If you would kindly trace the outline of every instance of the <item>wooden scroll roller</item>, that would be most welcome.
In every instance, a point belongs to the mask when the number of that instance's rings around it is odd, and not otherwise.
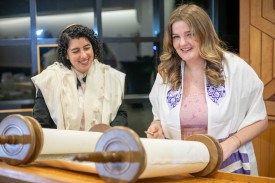
[[[42,129],[40,125],[34,118],[26,116],[18,115],[10,115],[2,120],[0,124],[0,158],[8,164],[13,165],[22,165],[30,163],[36,159],[40,153],[43,146],[43,134]]]
[[[184,173],[189,173],[195,176],[206,176],[211,175],[217,171],[222,161],[222,150],[218,142],[213,138],[207,135],[195,135],[190,137],[187,141],[173,140],[168,140],[140,138],[133,130],[125,127],[113,127],[108,129],[100,125],[95,127],[95,131],[105,131],[96,141],[94,151],[90,153],[82,153],[72,158],[76,161],[90,161],[95,162],[96,172],[107,182],[134,182],[139,178],[143,178]],[[0,124],[0,158],[9,165],[26,165],[36,160],[40,154],[44,153],[42,149],[46,142],[48,137],[43,131],[39,123],[34,118],[18,115],[12,115],[5,118]],[[201,153],[208,160],[201,163],[200,156]],[[189,159],[195,160],[195,162],[189,161]],[[184,162],[179,162],[184,158]]]

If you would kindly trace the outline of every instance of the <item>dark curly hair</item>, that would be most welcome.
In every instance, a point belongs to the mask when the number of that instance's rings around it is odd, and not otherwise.
[[[99,60],[98,61],[102,60],[101,59],[101,52],[102,50],[100,42],[95,33],[93,30],[85,26],[81,25],[73,24],[74,25],[70,25],[63,30],[58,41],[58,62],[60,62],[69,69],[71,69],[71,62],[66,58],[67,52],[67,50],[69,46],[69,44],[72,39],[87,38],[90,42],[93,48],[94,54],[94,58]]]

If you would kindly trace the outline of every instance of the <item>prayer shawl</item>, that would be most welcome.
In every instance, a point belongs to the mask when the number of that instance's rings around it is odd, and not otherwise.
[[[51,117],[57,126],[58,129],[79,130],[82,116],[84,110],[85,124],[85,130],[89,130],[93,125],[102,123],[109,124],[114,119],[121,104],[124,93],[124,88],[125,74],[122,73],[114,69],[107,65],[101,63],[96,60],[94,60],[87,74],[85,93],[84,109],[79,107],[79,97],[77,89],[77,79],[75,71],[70,70],[62,64],[57,62],[48,67],[41,74],[31,77],[37,92],[40,88],[50,113]]]
[[[266,110],[262,95],[263,95],[263,84],[255,72],[246,62],[236,55],[229,53],[224,53],[223,68],[223,73],[225,77],[225,86],[218,86],[220,87],[211,86],[206,80],[205,92],[208,110],[208,134],[214,137],[221,142],[241,129],[258,121],[263,120],[266,116]],[[180,111],[182,96],[182,86],[176,91],[172,91],[170,84],[164,84],[160,75],[158,74],[149,96],[152,107],[152,111],[154,116],[154,120],[160,120],[164,133],[165,137],[175,139],[181,139],[180,116]],[[225,161],[220,168],[221,171],[240,173],[257,175],[257,165],[252,142],[249,142],[242,146]],[[184,62],[182,60],[181,68],[183,74],[184,71]]]

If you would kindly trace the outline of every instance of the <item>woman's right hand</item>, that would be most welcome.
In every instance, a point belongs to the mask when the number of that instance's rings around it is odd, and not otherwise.
[[[147,132],[148,132],[147,134],[147,138],[158,138],[163,139],[165,138],[163,134],[163,129],[162,131],[161,122],[159,120],[156,120],[152,121],[150,126],[148,127]]]

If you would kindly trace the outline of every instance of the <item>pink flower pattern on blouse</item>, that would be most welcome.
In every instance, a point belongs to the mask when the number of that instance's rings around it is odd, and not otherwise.
[[[207,134],[208,122],[208,112],[206,100],[205,95],[205,93],[200,93],[200,94],[189,96],[183,96],[183,99],[180,112],[180,117],[181,129],[182,139],[185,139],[190,136],[196,134]]]
[[[181,127],[182,139],[186,139],[188,137],[195,134],[207,134],[208,126],[208,109],[206,99],[206,97],[209,97],[211,101],[218,105],[219,105],[226,95],[226,91],[225,86],[213,86],[207,81],[206,85],[207,95],[203,93],[197,95],[187,96],[183,96],[181,105],[180,114],[180,121]],[[176,107],[181,101],[181,96],[182,88],[180,87],[176,92],[171,89],[167,92],[166,101],[170,110]]]

